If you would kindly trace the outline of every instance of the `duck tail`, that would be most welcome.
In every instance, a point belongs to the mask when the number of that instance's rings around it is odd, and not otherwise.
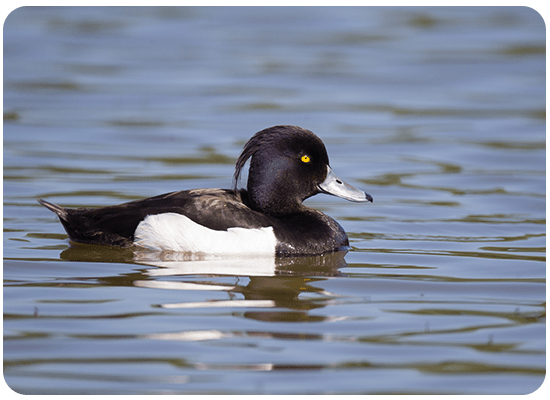
[[[37,198],[37,200],[40,204],[56,214],[61,219],[66,221],[67,219],[68,214],[66,209],[58,205],[51,203],[40,198]]]

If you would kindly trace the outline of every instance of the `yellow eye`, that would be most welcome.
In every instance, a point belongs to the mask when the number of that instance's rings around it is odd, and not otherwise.
[[[301,161],[305,163],[309,163],[310,161],[310,157],[306,155],[304,155],[301,157]]]

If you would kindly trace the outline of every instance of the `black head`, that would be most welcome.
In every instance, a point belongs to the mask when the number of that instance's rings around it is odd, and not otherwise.
[[[327,174],[328,156],[323,142],[311,131],[295,126],[275,126],[263,130],[255,134],[246,144],[236,164],[235,179],[235,185],[247,160],[251,157],[247,186],[249,198],[252,208],[265,213],[275,215],[292,213],[300,209],[302,201],[309,197],[319,193],[318,185],[323,182]]]
[[[302,209],[302,201],[322,191],[344,197],[330,189],[326,190],[324,184],[327,176],[332,174],[326,149],[320,138],[310,131],[296,126],[283,125],[264,129],[253,136],[246,144],[236,164],[235,179],[235,188],[242,169],[247,161],[251,157],[247,187],[250,204],[253,209],[272,215],[281,215],[293,213]],[[359,201],[372,200],[369,195],[350,187],[336,177],[337,183],[360,192],[355,194],[356,198],[346,197],[350,200]]]

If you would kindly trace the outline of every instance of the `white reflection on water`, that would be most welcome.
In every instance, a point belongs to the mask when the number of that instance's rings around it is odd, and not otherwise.
[[[183,253],[156,253],[137,249],[134,253],[136,262],[148,265],[159,267],[158,269],[150,269],[147,273],[152,276],[175,275],[210,274],[217,275],[252,276],[274,276],[276,272],[276,262],[274,257],[233,257],[229,258]]]
[[[244,307],[249,308],[257,308],[276,307],[276,302],[268,300],[211,300],[204,302],[194,302],[174,304],[164,304],[159,306],[162,308],[212,308],[235,307],[240,308]]]

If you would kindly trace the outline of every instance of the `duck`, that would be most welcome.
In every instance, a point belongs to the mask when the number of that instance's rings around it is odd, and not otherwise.
[[[72,242],[123,247],[136,246],[154,251],[222,255],[309,256],[349,250],[349,239],[341,225],[328,215],[302,204],[304,200],[321,193],[332,195],[354,202],[373,202],[372,196],[344,182],[332,170],[325,145],[321,139],[311,131],[294,125],[277,125],[259,131],[248,140],[236,162],[232,189],[196,189],[177,191],[116,205],[97,208],[66,208],[39,198],[38,202],[57,215]],[[249,159],[247,187],[238,189],[241,172]]]

